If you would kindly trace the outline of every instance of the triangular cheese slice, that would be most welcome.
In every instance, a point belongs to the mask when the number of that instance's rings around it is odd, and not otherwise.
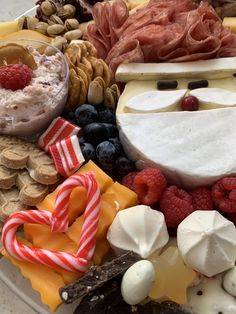
[[[139,169],[150,166],[159,166],[164,172],[170,182],[186,188],[191,188],[203,185],[210,185],[223,176],[236,174],[236,108],[221,108],[221,109],[197,111],[193,112],[184,111],[176,112],[169,112],[146,114],[135,114],[131,113],[117,114],[117,120],[120,130],[120,137],[127,154],[135,161],[136,165]]]

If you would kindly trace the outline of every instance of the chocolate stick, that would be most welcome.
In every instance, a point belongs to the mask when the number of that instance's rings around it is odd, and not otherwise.
[[[136,262],[142,258],[139,255],[130,251],[110,261],[105,263],[101,266],[92,266],[84,276],[80,279],[66,286],[59,289],[59,292],[62,300],[66,303],[71,303],[77,299],[85,296],[89,293],[104,285],[107,282],[112,279],[124,274],[127,269]]]

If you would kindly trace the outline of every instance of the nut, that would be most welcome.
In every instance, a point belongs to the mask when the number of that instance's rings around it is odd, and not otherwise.
[[[35,31],[39,32],[45,35],[47,34],[47,32],[48,24],[45,22],[39,22],[35,27]]]
[[[82,32],[78,29],[74,30],[72,30],[65,33],[64,36],[68,42],[69,41],[70,41],[74,39],[78,39],[81,38],[82,34]]]
[[[62,51],[65,49],[66,49],[67,45],[67,41],[64,37],[60,36],[58,36],[54,38],[52,42],[52,45],[58,49]]]
[[[65,26],[66,31],[68,31],[78,29],[79,23],[77,19],[73,18],[71,19],[66,19],[64,26]]]
[[[76,10],[76,9],[73,5],[69,4],[64,5],[62,8],[59,9],[57,14],[60,18],[64,20],[68,18],[73,18],[75,14]]]
[[[40,7],[42,11],[43,14],[47,16],[51,16],[51,15],[56,13],[57,12],[57,8],[56,4],[52,1],[51,0],[47,0],[43,2],[42,3]]]
[[[63,33],[64,31],[64,26],[60,24],[56,24],[52,25],[49,25],[47,28],[47,32],[49,36],[54,37]]]
[[[18,19],[18,28],[19,30],[26,29],[27,29],[27,18],[24,16]]]
[[[64,25],[64,24],[61,18],[54,14],[52,15],[51,15],[48,21],[48,24],[51,25],[57,24]]]
[[[27,29],[31,30],[35,30],[35,28],[39,22],[39,20],[35,17],[26,17]]]

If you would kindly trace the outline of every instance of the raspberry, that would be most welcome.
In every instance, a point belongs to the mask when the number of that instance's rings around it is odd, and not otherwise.
[[[167,184],[166,179],[160,169],[156,168],[147,168],[137,173],[139,174],[135,176],[133,183],[134,191],[137,193],[140,203],[146,205],[151,205],[155,203],[160,200],[162,194],[165,189]]]
[[[212,210],[214,207],[210,188],[206,187],[199,187],[190,191],[190,195],[192,196],[192,199],[194,210]]]
[[[166,189],[161,198],[160,203],[160,209],[163,213],[165,217],[166,223],[168,227],[172,227],[174,228],[178,226],[182,221],[185,218],[191,213],[195,210],[192,204],[192,196],[185,191],[181,189],[178,189],[177,186],[171,186]]]
[[[212,198],[214,202],[218,209],[224,212],[231,213],[236,213],[236,177],[224,177],[226,178],[221,179],[214,184],[212,188]]]
[[[3,88],[8,89],[10,89],[14,91],[18,89],[22,89],[27,85],[29,84],[32,78],[33,71],[26,65],[24,64],[8,64],[10,65],[1,66],[0,69],[0,84]]]
[[[133,182],[135,177],[136,176],[138,172],[136,171],[134,171],[127,174],[127,175],[122,178],[122,184],[132,190],[134,190]]]

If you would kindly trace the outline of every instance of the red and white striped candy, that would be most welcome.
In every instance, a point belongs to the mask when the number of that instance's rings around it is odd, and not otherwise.
[[[55,143],[73,135],[77,135],[80,131],[82,129],[60,117],[56,117],[52,122],[48,128],[40,137],[38,141],[38,146],[44,150],[44,151],[48,152],[49,148],[49,146],[55,144]]]
[[[29,210],[17,212],[9,217],[2,230],[2,243],[9,255],[17,259],[37,264],[45,265],[51,267],[59,267],[67,271],[74,272],[85,272],[94,253],[96,241],[96,234],[98,226],[100,207],[100,190],[94,174],[90,172],[86,174],[75,175],[66,180],[60,187],[55,203],[55,208],[53,213],[41,210]],[[52,231],[63,232],[67,230],[68,226],[68,212],[69,198],[72,191],[76,186],[84,186],[87,190],[87,203],[84,215],[84,219],[79,244],[78,251],[74,254],[63,252],[51,251],[39,248],[32,248],[18,242],[16,236],[17,228],[24,223],[32,223],[52,226]]]
[[[77,136],[73,135],[54,144],[49,146],[49,151],[53,159],[56,168],[59,174],[60,173],[63,177],[67,177],[69,176],[77,170],[79,169],[79,168],[85,160],[84,159]]]

